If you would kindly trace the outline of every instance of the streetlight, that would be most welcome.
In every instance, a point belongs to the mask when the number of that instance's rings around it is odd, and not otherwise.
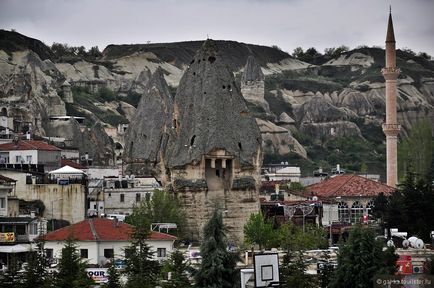
[[[63,200],[63,198],[59,198],[57,199],[56,199],[52,201],[51,202],[52,209],[51,210],[52,213],[51,218],[52,216],[51,221],[52,231],[56,230],[54,228],[54,202],[56,202],[62,200]]]

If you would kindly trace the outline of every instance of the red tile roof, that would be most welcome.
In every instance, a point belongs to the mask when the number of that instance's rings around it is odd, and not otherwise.
[[[46,241],[63,241],[71,237],[77,241],[128,241],[132,238],[130,236],[134,228],[134,226],[122,222],[118,222],[117,227],[116,227],[114,220],[103,218],[90,218],[92,219],[87,219],[80,222],[57,230],[46,234],[43,238]],[[177,237],[168,234],[152,231],[148,239],[149,240],[157,241],[170,240],[175,241]]]
[[[86,167],[80,164],[73,160],[69,159],[63,159],[62,157],[61,162],[61,167],[68,166],[78,169],[82,169],[80,170],[86,169]]]
[[[23,150],[33,150],[52,151],[61,151],[61,149],[55,146],[49,144],[43,141],[31,140],[20,140],[17,142],[12,142],[1,144],[0,145],[0,151],[4,151]]]
[[[356,175],[350,174],[341,175],[330,178],[323,181],[306,187],[307,191],[311,192],[315,195],[321,198],[329,198],[341,196],[342,197],[352,197],[356,196],[369,197],[373,197],[381,193],[388,195],[394,192],[395,188],[386,185],[367,178]]]

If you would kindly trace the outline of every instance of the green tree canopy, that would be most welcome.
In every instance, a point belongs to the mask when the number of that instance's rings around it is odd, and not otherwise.
[[[282,287],[287,288],[297,287],[298,288],[306,288],[317,287],[315,278],[310,275],[306,275],[307,265],[303,259],[303,253],[300,251],[295,252],[289,251],[284,257],[282,266],[280,270],[281,277],[280,282],[283,282]]]
[[[125,250],[125,272],[127,279],[126,288],[154,288],[157,283],[160,270],[160,266],[158,262],[153,259],[153,253],[150,249],[150,246],[145,242],[150,233],[150,221],[146,218],[140,218],[137,217],[132,219],[136,221],[135,228],[131,237],[132,238],[131,243]]]
[[[394,252],[393,247],[383,251],[383,245],[381,241],[375,241],[375,235],[371,229],[357,225],[351,231],[347,243],[342,246],[338,255],[338,265],[331,287],[348,288],[356,287],[365,288],[374,287],[374,276],[383,274],[392,275],[396,272],[396,261],[398,257]]]
[[[327,241],[325,232],[322,227],[317,227],[313,225],[306,225],[304,233],[302,228],[290,222],[281,225],[279,229],[278,243],[280,243],[280,247],[288,251],[290,250],[295,251],[313,249],[319,249],[327,247]]]
[[[20,287],[25,288],[42,288],[46,287],[47,282],[51,280],[49,276],[47,271],[48,265],[48,260],[45,255],[44,246],[44,242],[38,242],[37,245],[38,249],[35,251],[31,251],[28,255],[27,261],[28,265],[26,268],[22,278],[22,283]]]
[[[261,212],[260,212],[255,214],[255,213],[251,214],[249,220],[244,226],[244,235],[246,243],[253,245],[258,244],[261,251],[263,247],[264,248],[270,248],[274,244],[277,233],[273,228],[272,221],[264,219],[264,218]]]
[[[204,228],[204,234],[201,249],[202,262],[195,276],[196,280],[196,287],[201,288],[233,288],[238,287],[239,274],[236,268],[236,263],[239,257],[239,256],[228,251],[227,246],[228,242],[226,237],[225,230],[221,213],[216,209],[207,223]]]
[[[398,160],[399,174],[400,178],[403,178],[407,172],[411,172],[416,173],[416,178],[422,178],[432,170],[433,166],[433,157],[434,145],[432,131],[432,123],[428,120],[421,120],[414,125],[410,132],[409,136],[401,142],[398,148]]]
[[[162,269],[162,273],[166,276],[169,272],[171,277],[167,281],[163,281],[161,285],[162,288],[188,288],[192,286],[191,282],[190,282],[188,273],[192,269],[189,264],[186,260],[181,251],[177,250],[176,249],[164,263]]]
[[[154,223],[175,223],[178,227],[177,231],[179,236],[183,235],[185,224],[186,223],[185,212],[181,209],[178,201],[173,194],[165,191],[155,190],[153,194],[152,198],[147,198],[141,201],[137,206],[133,208],[133,212],[126,220],[126,222],[136,227],[141,226],[145,222],[149,224]]]
[[[55,287],[60,288],[79,288],[92,287],[94,284],[93,280],[89,278],[85,269],[87,264],[81,259],[77,249],[77,246],[75,242],[72,238],[68,238],[65,243],[61,253],[61,257],[59,260],[58,268],[58,272],[55,277]]]
[[[108,282],[102,285],[103,288],[121,288],[122,286],[120,280],[120,275],[116,268],[114,261],[111,261],[110,266],[109,266],[107,271],[108,277]]]
[[[432,181],[430,175],[417,179],[414,173],[408,172],[403,183],[399,185],[398,190],[391,195],[387,196],[381,194],[374,198],[374,204],[373,215],[382,220],[383,228],[397,228],[401,231],[408,232],[409,235],[418,237],[429,242],[430,232],[434,226],[434,218],[425,216],[431,214],[434,209],[434,193],[431,185]]]

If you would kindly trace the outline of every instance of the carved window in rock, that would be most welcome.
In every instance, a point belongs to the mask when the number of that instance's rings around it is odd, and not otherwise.
[[[339,222],[344,223],[348,223],[350,219],[349,218],[349,208],[347,204],[348,203],[343,202],[339,202],[338,205],[338,212]]]
[[[351,223],[360,223],[362,219],[364,211],[364,208],[362,204],[358,201],[354,202],[351,208]]]

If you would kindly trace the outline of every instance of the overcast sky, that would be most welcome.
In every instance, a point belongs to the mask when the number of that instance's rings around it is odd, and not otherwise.
[[[23,34],[40,40],[49,45],[55,42],[65,43],[75,46],[84,46],[89,47],[98,45],[101,50],[108,44],[122,44],[156,42],[171,42],[206,39],[208,35],[211,39],[234,40],[241,42],[264,45],[277,45],[283,50],[291,53],[295,47],[315,47],[322,53],[324,48],[345,45],[351,48],[364,44],[370,46],[384,46],[389,5],[391,3],[397,44],[398,48],[407,47],[417,52],[423,51],[434,56],[434,0],[428,0],[192,0],[11,0],[0,0],[0,29],[14,29]]]

